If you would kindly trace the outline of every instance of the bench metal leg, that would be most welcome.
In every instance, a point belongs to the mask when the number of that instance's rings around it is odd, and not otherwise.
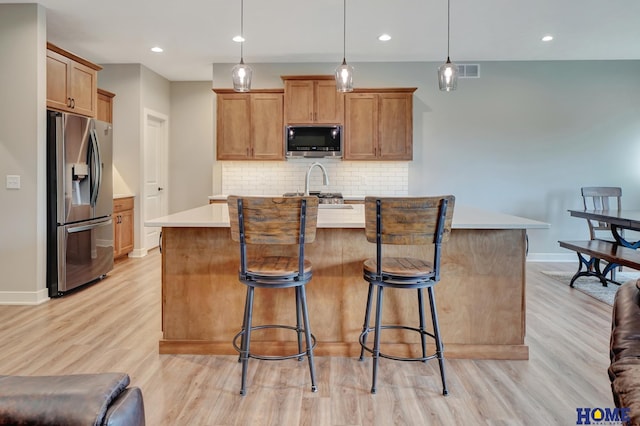
[[[587,261],[587,258],[581,254],[582,253],[577,252],[579,263],[578,271],[572,276],[570,283],[570,287],[574,287],[574,283],[577,278],[584,276],[594,276],[598,278],[601,282],[603,286],[607,287],[608,283],[605,275],[609,272],[609,267],[615,264],[609,264],[605,269],[604,274],[600,269],[600,259],[594,257],[590,257]],[[583,264],[587,268],[583,272]]]

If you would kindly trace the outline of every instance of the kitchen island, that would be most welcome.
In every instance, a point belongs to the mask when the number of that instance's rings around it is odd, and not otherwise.
[[[528,359],[528,348],[525,343],[525,283],[526,229],[549,228],[548,224],[524,218],[455,205],[451,238],[443,247],[441,281],[435,288],[441,330],[447,358],[496,359]],[[238,281],[239,246],[230,240],[227,204],[210,204],[146,222],[146,226],[162,226],[162,338],[159,344],[159,353],[220,354],[236,354],[231,342],[242,323],[246,287]],[[362,260],[375,255],[375,244],[367,242],[364,232],[364,204],[353,204],[343,208],[319,208],[316,241],[306,246],[306,257],[313,262],[313,277],[307,287],[310,321],[317,340],[316,354],[322,356],[358,356],[360,351],[358,337],[362,329],[368,284],[362,277]],[[262,292],[257,289],[253,324],[295,323],[292,295],[285,290]],[[385,296],[384,320],[388,323],[416,323],[417,305],[415,292],[389,291]],[[251,345],[261,346],[267,351],[295,345],[294,335],[277,336],[255,333]],[[398,355],[413,353],[419,344],[410,333],[400,333],[383,337]],[[390,247],[399,254],[415,254],[417,250],[431,250],[417,247]],[[274,247],[263,247],[267,253]]]

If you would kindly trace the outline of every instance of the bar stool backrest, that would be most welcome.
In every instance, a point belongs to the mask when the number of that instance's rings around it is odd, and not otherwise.
[[[365,224],[367,240],[372,243],[377,243],[377,203],[380,202],[381,223],[380,236],[382,244],[407,245],[420,245],[435,244],[439,238],[442,243],[448,240],[451,229],[455,198],[452,194],[447,196],[421,197],[365,197]],[[439,218],[444,204],[446,209],[443,222],[441,224]],[[441,234],[437,231],[441,225]]]
[[[423,197],[389,197],[385,198],[375,197],[365,197],[365,231],[368,242],[376,243],[377,248],[376,253],[377,275],[381,276],[383,260],[382,248],[383,244],[398,245],[425,245],[432,244],[434,248],[432,265],[434,274],[434,281],[439,282],[441,250],[442,243],[448,240],[451,230],[455,199],[454,195]]]
[[[312,243],[315,239],[317,222],[318,198],[314,196],[298,197],[251,197],[229,196],[228,201],[231,237],[233,241],[249,244],[298,244],[302,233],[304,237],[304,243]],[[304,218],[301,217],[301,208],[303,199],[306,203],[306,214]],[[239,217],[243,218],[244,235],[240,236]],[[241,200],[242,208],[242,216],[239,215],[239,200]],[[304,230],[300,227],[303,219],[305,223]]]

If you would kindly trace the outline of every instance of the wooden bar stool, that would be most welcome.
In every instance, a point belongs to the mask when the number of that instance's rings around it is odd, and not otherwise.
[[[365,260],[363,266],[364,279],[369,282],[369,287],[363,328],[359,340],[361,347],[360,361],[364,356],[364,350],[373,354],[373,373],[371,393],[376,393],[376,384],[379,357],[402,361],[426,361],[434,358],[438,358],[443,388],[443,395],[447,395],[442,341],[440,333],[433,287],[440,279],[440,260],[442,243],[448,239],[450,233],[455,199],[451,194],[446,196],[427,197],[384,198],[365,197],[365,230],[367,240],[376,244],[376,257]],[[419,327],[404,325],[382,325],[383,288],[410,289],[417,289],[417,296],[419,319]],[[421,356],[413,357],[396,356],[381,352],[381,330],[396,329],[407,330],[419,333],[421,341]],[[420,258],[406,257],[383,257],[383,249],[384,245],[405,245],[410,246],[433,245],[433,257],[429,260]],[[425,325],[423,291],[426,287],[428,294],[433,328],[433,332],[426,331]],[[370,314],[374,286],[377,290],[375,325],[370,328]],[[426,354],[426,337],[435,339],[435,353]],[[374,333],[373,348],[367,346],[367,338],[370,332]]]
[[[304,257],[304,244],[314,242],[316,232],[318,201],[318,197],[247,197],[229,196],[228,201],[231,235],[232,240],[240,243],[240,256],[239,279],[247,288],[243,322],[241,330],[233,339],[233,345],[240,355],[239,360],[242,364],[241,395],[246,395],[246,378],[249,358],[265,360],[281,360],[295,358],[300,360],[306,355],[308,359],[312,392],[317,391],[313,358],[313,350],[316,340],[310,331],[305,286],[312,279],[312,264]],[[268,288],[277,289],[295,287],[296,311],[296,326],[279,324],[253,325],[254,288]],[[296,331],[297,336],[298,352],[290,355],[262,355],[251,352],[251,335],[253,331],[265,329],[283,329]],[[296,245],[296,250],[292,252],[283,247],[276,250],[268,250],[270,245]],[[304,334],[305,347],[303,350],[302,339]],[[247,255],[249,244],[252,248]]]

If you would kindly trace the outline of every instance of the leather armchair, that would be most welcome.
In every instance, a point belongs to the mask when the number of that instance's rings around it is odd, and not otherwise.
[[[53,376],[0,376],[0,424],[25,424],[78,426],[82,425],[145,426],[145,419],[143,399],[140,389],[136,387],[128,388],[130,380],[126,373],[102,373]]]
[[[608,372],[611,383],[613,398],[617,408],[629,407],[630,420],[627,425],[640,425],[640,300],[639,281],[628,281],[619,287],[615,297],[612,318],[612,324],[610,344],[610,365]]]

